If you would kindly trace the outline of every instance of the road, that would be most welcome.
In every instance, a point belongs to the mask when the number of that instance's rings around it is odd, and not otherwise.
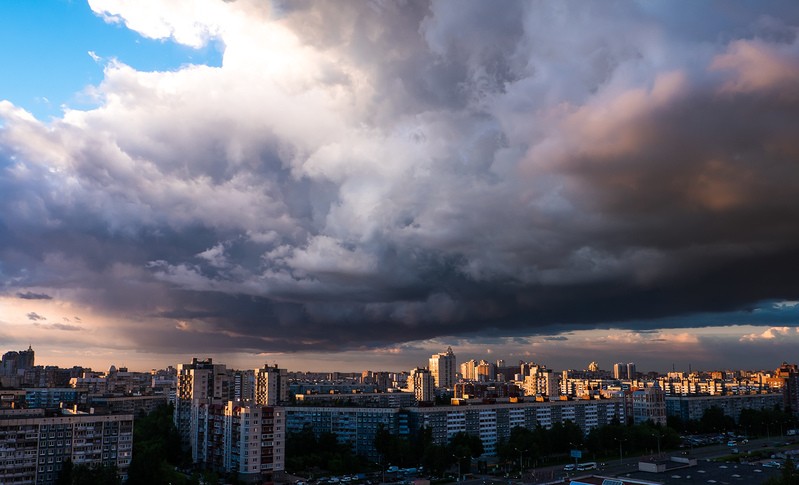
[[[493,484],[497,485],[542,484],[550,482],[570,476],[574,476],[575,472],[568,472],[563,470],[563,465],[553,466],[527,470],[521,479],[499,479],[495,477],[486,476],[463,482],[463,485]],[[638,456],[626,457],[622,460],[608,460],[593,473],[609,476],[623,476],[629,474],[638,473],[638,463],[643,460],[655,457],[655,455],[647,454]],[[687,450],[689,458],[694,458],[701,462],[731,454],[731,448],[725,444],[720,444],[691,449]],[[739,454],[744,455],[750,451],[760,450],[770,446],[774,446],[784,443],[784,439],[771,438],[753,439],[745,445],[738,445]],[[664,475],[670,475],[674,473],[664,474],[646,474],[647,478],[654,481],[661,481],[665,479]],[[679,454],[679,451],[663,452],[663,458]],[[591,472],[577,472],[580,476]],[[769,470],[765,469],[766,474],[770,474]],[[702,473],[710,472],[703,469]]]

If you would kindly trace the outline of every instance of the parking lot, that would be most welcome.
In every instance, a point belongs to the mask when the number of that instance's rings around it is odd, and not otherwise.
[[[770,477],[780,474],[779,468],[767,464],[771,462],[781,462],[781,460],[769,460],[759,463],[750,464],[722,463],[704,460],[695,467],[680,469],[664,474],[654,474],[642,472],[636,472],[624,475],[636,478],[661,482],[668,485],[673,484],[761,484]]]

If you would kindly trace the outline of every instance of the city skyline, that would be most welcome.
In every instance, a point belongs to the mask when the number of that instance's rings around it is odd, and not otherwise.
[[[297,370],[406,370],[423,365],[450,345],[459,356],[534,361],[556,368],[635,361],[640,371],[697,368],[770,368],[795,359],[799,341],[799,164],[799,12],[791,2],[668,4],[504,3],[501,9],[487,2],[339,3],[239,0],[22,2],[14,0],[0,6],[0,41],[17,47],[0,53],[5,75],[0,81],[0,348],[22,349],[32,345],[40,362],[147,370],[206,356],[251,368],[274,363]]]

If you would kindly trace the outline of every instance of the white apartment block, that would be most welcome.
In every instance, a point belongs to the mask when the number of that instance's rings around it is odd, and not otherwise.
[[[202,432],[207,438],[197,452],[205,467],[214,471],[230,473],[235,472],[244,483],[258,483],[275,480],[284,471],[285,457],[285,411],[281,408],[233,401],[223,404],[198,405],[200,412],[204,414],[203,422],[207,428]]]

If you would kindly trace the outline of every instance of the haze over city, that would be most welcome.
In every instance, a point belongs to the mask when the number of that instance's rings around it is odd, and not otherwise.
[[[558,369],[636,361],[639,371],[736,368],[773,369],[783,361],[795,362],[799,331],[799,12],[794,2],[347,2],[178,0],[7,2],[0,9],[0,60],[0,349],[36,348],[38,363],[154,369],[204,356],[246,369],[273,362],[292,370],[410,369],[451,345],[462,358],[538,361]]]

